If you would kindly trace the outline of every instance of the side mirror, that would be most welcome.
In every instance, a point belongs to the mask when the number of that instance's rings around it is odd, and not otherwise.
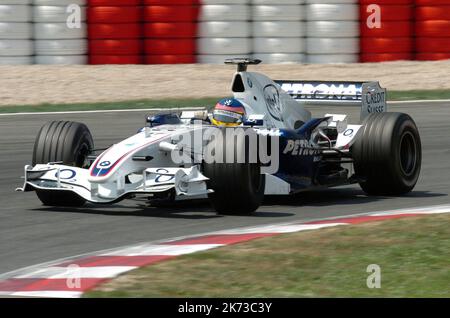
[[[154,127],[167,124],[175,125],[177,124],[181,124],[181,120],[177,114],[173,114],[167,113],[169,114],[161,114],[151,115],[147,116],[146,121],[149,125],[150,127]]]

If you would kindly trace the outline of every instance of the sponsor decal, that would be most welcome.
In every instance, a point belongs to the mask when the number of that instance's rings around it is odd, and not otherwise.
[[[59,178],[63,180],[67,180],[72,179],[76,176],[76,171],[71,169],[61,169],[59,172]],[[58,178],[58,172],[55,173],[55,178]]]
[[[290,154],[294,156],[312,156],[320,154],[320,150],[309,149],[313,147],[313,146],[309,141],[302,139],[300,140],[287,140],[287,143],[285,149],[283,150],[283,154]]]
[[[374,82],[372,83],[365,83],[363,87],[363,93],[361,113],[361,121],[371,113],[379,113],[386,112],[387,108],[386,99],[387,99],[386,90],[380,87],[379,83]]]
[[[269,114],[275,119],[279,121],[282,121],[282,105],[281,103],[278,89],[275,85],[269,84],[264,87],[263,91],[264,97]]]
[[[168,182],[174,179],[176,177],[173,175],[159,175],[155,178],[155,182],[158,183],[163,183]],[[170,172],[166,169],[162,168],[155,171],[158,173],[161,173],[166,174]]]
[[[353,135],[354,131],[353,129],[347,129],[343,134],[344,136],[349,137]]]
[[[386,100],[386,95],[384,91],[378,91],[372,90],[374,91],[370,91],[365,94],[365,100],[367,104],[367,109],[368,113],[380,113],[385,111],[385,108],[384,108]]]
[[[362,84],[358,83],[325,83],[321,82],[315,83],[294,83],[282,83],[281,88],[287,93],[291,95],[296,99],[333,100],[360,100],[362,95]]]

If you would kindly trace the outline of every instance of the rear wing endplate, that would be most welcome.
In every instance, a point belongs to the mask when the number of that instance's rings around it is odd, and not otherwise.
[[[287,93],[296,100],[302,102],[307,105],[326,105],[349,106],[357,106],[361,107],[361,121],[371,113],[386,112],[387,108],[386,100],[387,96],[386,89],[381,87],[379,82],[334,82],[312,81],[302,81],[276,80],[275,82]]]

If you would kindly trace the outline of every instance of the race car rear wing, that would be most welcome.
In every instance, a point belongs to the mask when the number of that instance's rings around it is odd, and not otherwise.
[[[361,107],[361,120],[365,118],[368,114],[376,112],[387,112],[386,97],[386,89],[381,87],[379,82],[334,82],[312,81],[302,81],[276,80],[275,82],[287,93],[292,96],[295,100],[300,101],[308,105],[326,105],[349,106],[357,106]]]

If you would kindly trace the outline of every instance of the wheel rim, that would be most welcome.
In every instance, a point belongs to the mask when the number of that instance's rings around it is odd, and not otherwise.
[[[400,143],[400,166],[403,173],[407,176],[412,175],[415,171],[417,159],[417,152],[416,141],[414,135],[410,132],[405,132],[402,137]]]

